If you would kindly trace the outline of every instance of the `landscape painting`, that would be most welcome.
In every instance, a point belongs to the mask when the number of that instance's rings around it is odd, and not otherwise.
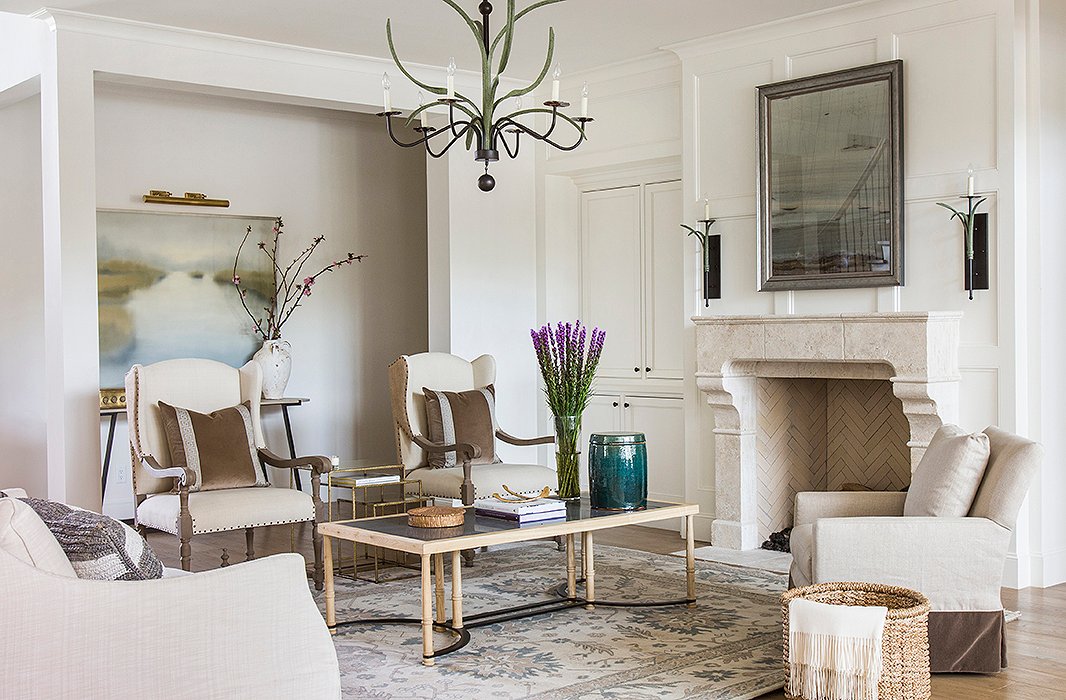
[[[135,363],[143,364],[183,357],[208,358],[239,367],[260,347],[261,342],[232,285],[234,256],[248,226],[253,227],[238,272],[248,296],[248,306],[254,311],[265,306],[273,280],[267,256],[258,254],[255,243],[270,239],[274,218],[225,215],[113,210],[97,211],[100,360],[100,387],[122,387],[127,370]]]

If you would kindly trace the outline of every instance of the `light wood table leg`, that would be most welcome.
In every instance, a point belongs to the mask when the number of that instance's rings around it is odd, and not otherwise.
[[[334,578],[332,548],[332,539],[328,536],[323,535],[324,575],[324,580],[326,611],[326,622],[331,634],[335,634],[336,619]]]
[[[567,559],[567,591],[568,597],[572,599],[576,597],[576,575],[575,552],[575,539],[573,533],[565,535],[565,540]]]
[[[433,595],[431,579],[431,555],[424,553],[421,557],[421,587],[423,650],[423,664],[427,666],[434,666],[434,659],[430,658],[434,651],[433,640]]]
[[[585,598],[587,602],[586,609],[594,609],[595,594],[593,540],[593,534],[591,531],[583,533],[583,550],[585,581],[585,585],[586,589]]]
[[[694,532],[694,516],[690,515],[686,517],[686,566],[687,598],[694,601],[696,597],[695,582]],[[688,603],[688,607],[695,607],[695,602]]]
[[[452,627],[460,630],[463,626],[462,599],[461,568],[461,553],[455,550],[452,554],[452,567],[453,571],[452,590]]]
[[[436,621],[443,624],[446,620],[444,581],[445,577],[443,553],[434,554],[434,560],[433,565],[435,584],[435,599]]]

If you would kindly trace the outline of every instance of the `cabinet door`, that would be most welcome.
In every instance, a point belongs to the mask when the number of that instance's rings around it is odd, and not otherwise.
[[[598,326],[606,331],[606,339],[598,371],[598,376],[618,378],[640,377],[643,371],[641,318],[642,314],[641,213],[641,187],[635,186],[586,193],[582,194],[582,321],[590,326]]]
[[[684,285],[684,253],[685,237],[679,224],[682,220],[682,194],[680,181],[646,185],[645,191],[645,233],[644,237],[645,295],[645,375],[651,378],[683,379],[683,337],[685,312]]]
[[[621,412],[622,396],[615,394],[592,395],[588,406],[583,414],[582,421],[581,453],[580,460],[581,465],[580,482],[582,489],[588,491],[588,453],[589,437],[592,433],[616,431],[621,430]]]
[[[650,499],[679,502],[684,501],[685,481],[684,448],[684,401],[678,398],[623,396],[623,417],[625,430],[639,431],[645,433],[647,444],[648,468],[648,490]]]

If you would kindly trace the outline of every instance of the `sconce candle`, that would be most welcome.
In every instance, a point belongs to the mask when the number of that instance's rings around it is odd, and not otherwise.
[[[560,87],[561,67],[557,65],[553,74],[553,78],[551,98],[552,103],[560,101]]]
[[[447,99],[455,99],[455,81],[456,65],[454,57],[450,58],[447,70],[447,78],[446,82],[447,90]]]
[[[967,197],[972,197],[976,195],[974,195],[975,189],[974,170],[972,166],[968,168],[967,187]]]
[[[584,118],[588,116],[588,105],[589,87],[587,82],[584,82],[581,93],[581,105],[580,116]]]
[[[391,82],[388,76],[387,72],[384,72],[382,79],[382,84],[384,96],[383,101],[384,112],[391,112],[391,96],[390,94]]]

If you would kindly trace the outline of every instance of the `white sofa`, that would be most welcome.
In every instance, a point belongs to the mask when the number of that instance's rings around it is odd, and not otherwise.
[[[41,570],[0,546],[0,698],[226,698],[340,698],[338,661],[332,639],[310,593],[302,556],[284,553],[208,572],[144,581],[103,581],[85,580]],[[10,496],[23,495],[15,489],[3,489]]]

